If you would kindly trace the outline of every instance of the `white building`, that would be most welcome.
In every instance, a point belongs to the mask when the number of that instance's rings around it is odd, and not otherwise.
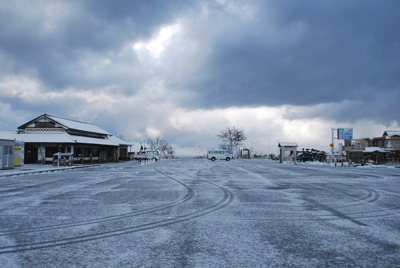
[[[106,131],[92,124],[63,118],[46,114],[44,114],[18,127],[18,132],[12,132],[0,133],[0,139],[8,139],[21,141],[25,143],[24,154],[25,163],[52,162],[54,153],[73,153],[75,162],[99,162],[116,161],[120,159],[128,157],[128,143],[112,135]]]

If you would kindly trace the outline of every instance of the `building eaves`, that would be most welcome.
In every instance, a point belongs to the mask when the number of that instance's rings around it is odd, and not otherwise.
[[[9,140],[15,140],[15,138],[17,134],[17,132],[0,132],[0,139]]]
[[[18,133],[15,138],[16,140],[25,142],[30,143],[72,143],[73,141],[67,133],[63,132],[60,132],[56,133]]]
[[[64,132],[32,133],[20,133],[4,132],[0,134],[0,139],[21,141],[27,143],[43,143],[74,144],[86,144],[112,146],[119,146],[120,144],[112,140],[106,139],[88,137],[80,136],[70,135]]]
[[[81,136],[69,135],[71,139],[72,139],[74,143],[83,144],[105,145],[108,146],[119,146],[119,143],[108,139],[104,139],[87,137]]]
[[[120,145],[124,145],[128,146],[132,144],[130,143],[125,141],[119,138],[114,136],[111,136],[107,138],[114,143],[118,143]]]

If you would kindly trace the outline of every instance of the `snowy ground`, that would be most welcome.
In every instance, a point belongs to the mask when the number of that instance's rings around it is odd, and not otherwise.
[[[286,165],[264,160],[219,161],[213,162],[202,159],[186,159],[182,160],[164,160],[148,165],[132,162],[102,165],[98,167],[0,178],[0,267],[284,267],[400,267],[400,168],[357,168],[308,165]]]

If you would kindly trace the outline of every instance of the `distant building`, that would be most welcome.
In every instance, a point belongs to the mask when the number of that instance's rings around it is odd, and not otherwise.
[[[393,149],[400,150],[400,131],[386,131],[383,133],[383,137],[385,137],[387,141],[386,145],[386,149],[387,148]]]
[[[397,163],[400,159],[400,131],[385,131],[381,137],[358,139],[354,139],[351,150],[346,152],[348,156],[348,159],[356,163],[364,163],[367,161],[371,161],[375,163],[386,163],[393,162]]]
[[[367,147],[369,147],[370,139],[366,138],[368,139],[354,139],[353,141],[353,145],[351,149],[352,150],[363,150]]]
[[[52,162],[54,154],[59,152],[64,153],[73,153],[73,158],[74,162],[101,162],[118,161],[118,159],[123,159],[128,158],[128,143],[112,135],[106,131],[92,124],[59,117],[47,114],[44,114],[18,127],[18,132],[0,133],[0,139],[5,137],[9,139],[21,141],[25,143],[24,154],[24,163],[37,163]]]
[[[141,151],[145,149],[143,145],[139,142],[131,142],[129,143],[128,152],[129,158],[132,159],[134,158],[134,155],[136,155],[140,154]]]
[[[298,144],[294,142],[281,142],[277,145],[280,149],[280,163],[288,162],[292,162],[292,163],[296,161],[297,150]]]

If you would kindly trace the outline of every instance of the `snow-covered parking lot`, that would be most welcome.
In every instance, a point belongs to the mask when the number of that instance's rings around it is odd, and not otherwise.
[[[98,167],[0,178],[0,267],[361,267],[400,267],[400,168],[362,168],[303,165],[288,165],[262,160],[217,161],[213,162],[202,159],[163,160],[147,165],[131,162],[102,165]]]

